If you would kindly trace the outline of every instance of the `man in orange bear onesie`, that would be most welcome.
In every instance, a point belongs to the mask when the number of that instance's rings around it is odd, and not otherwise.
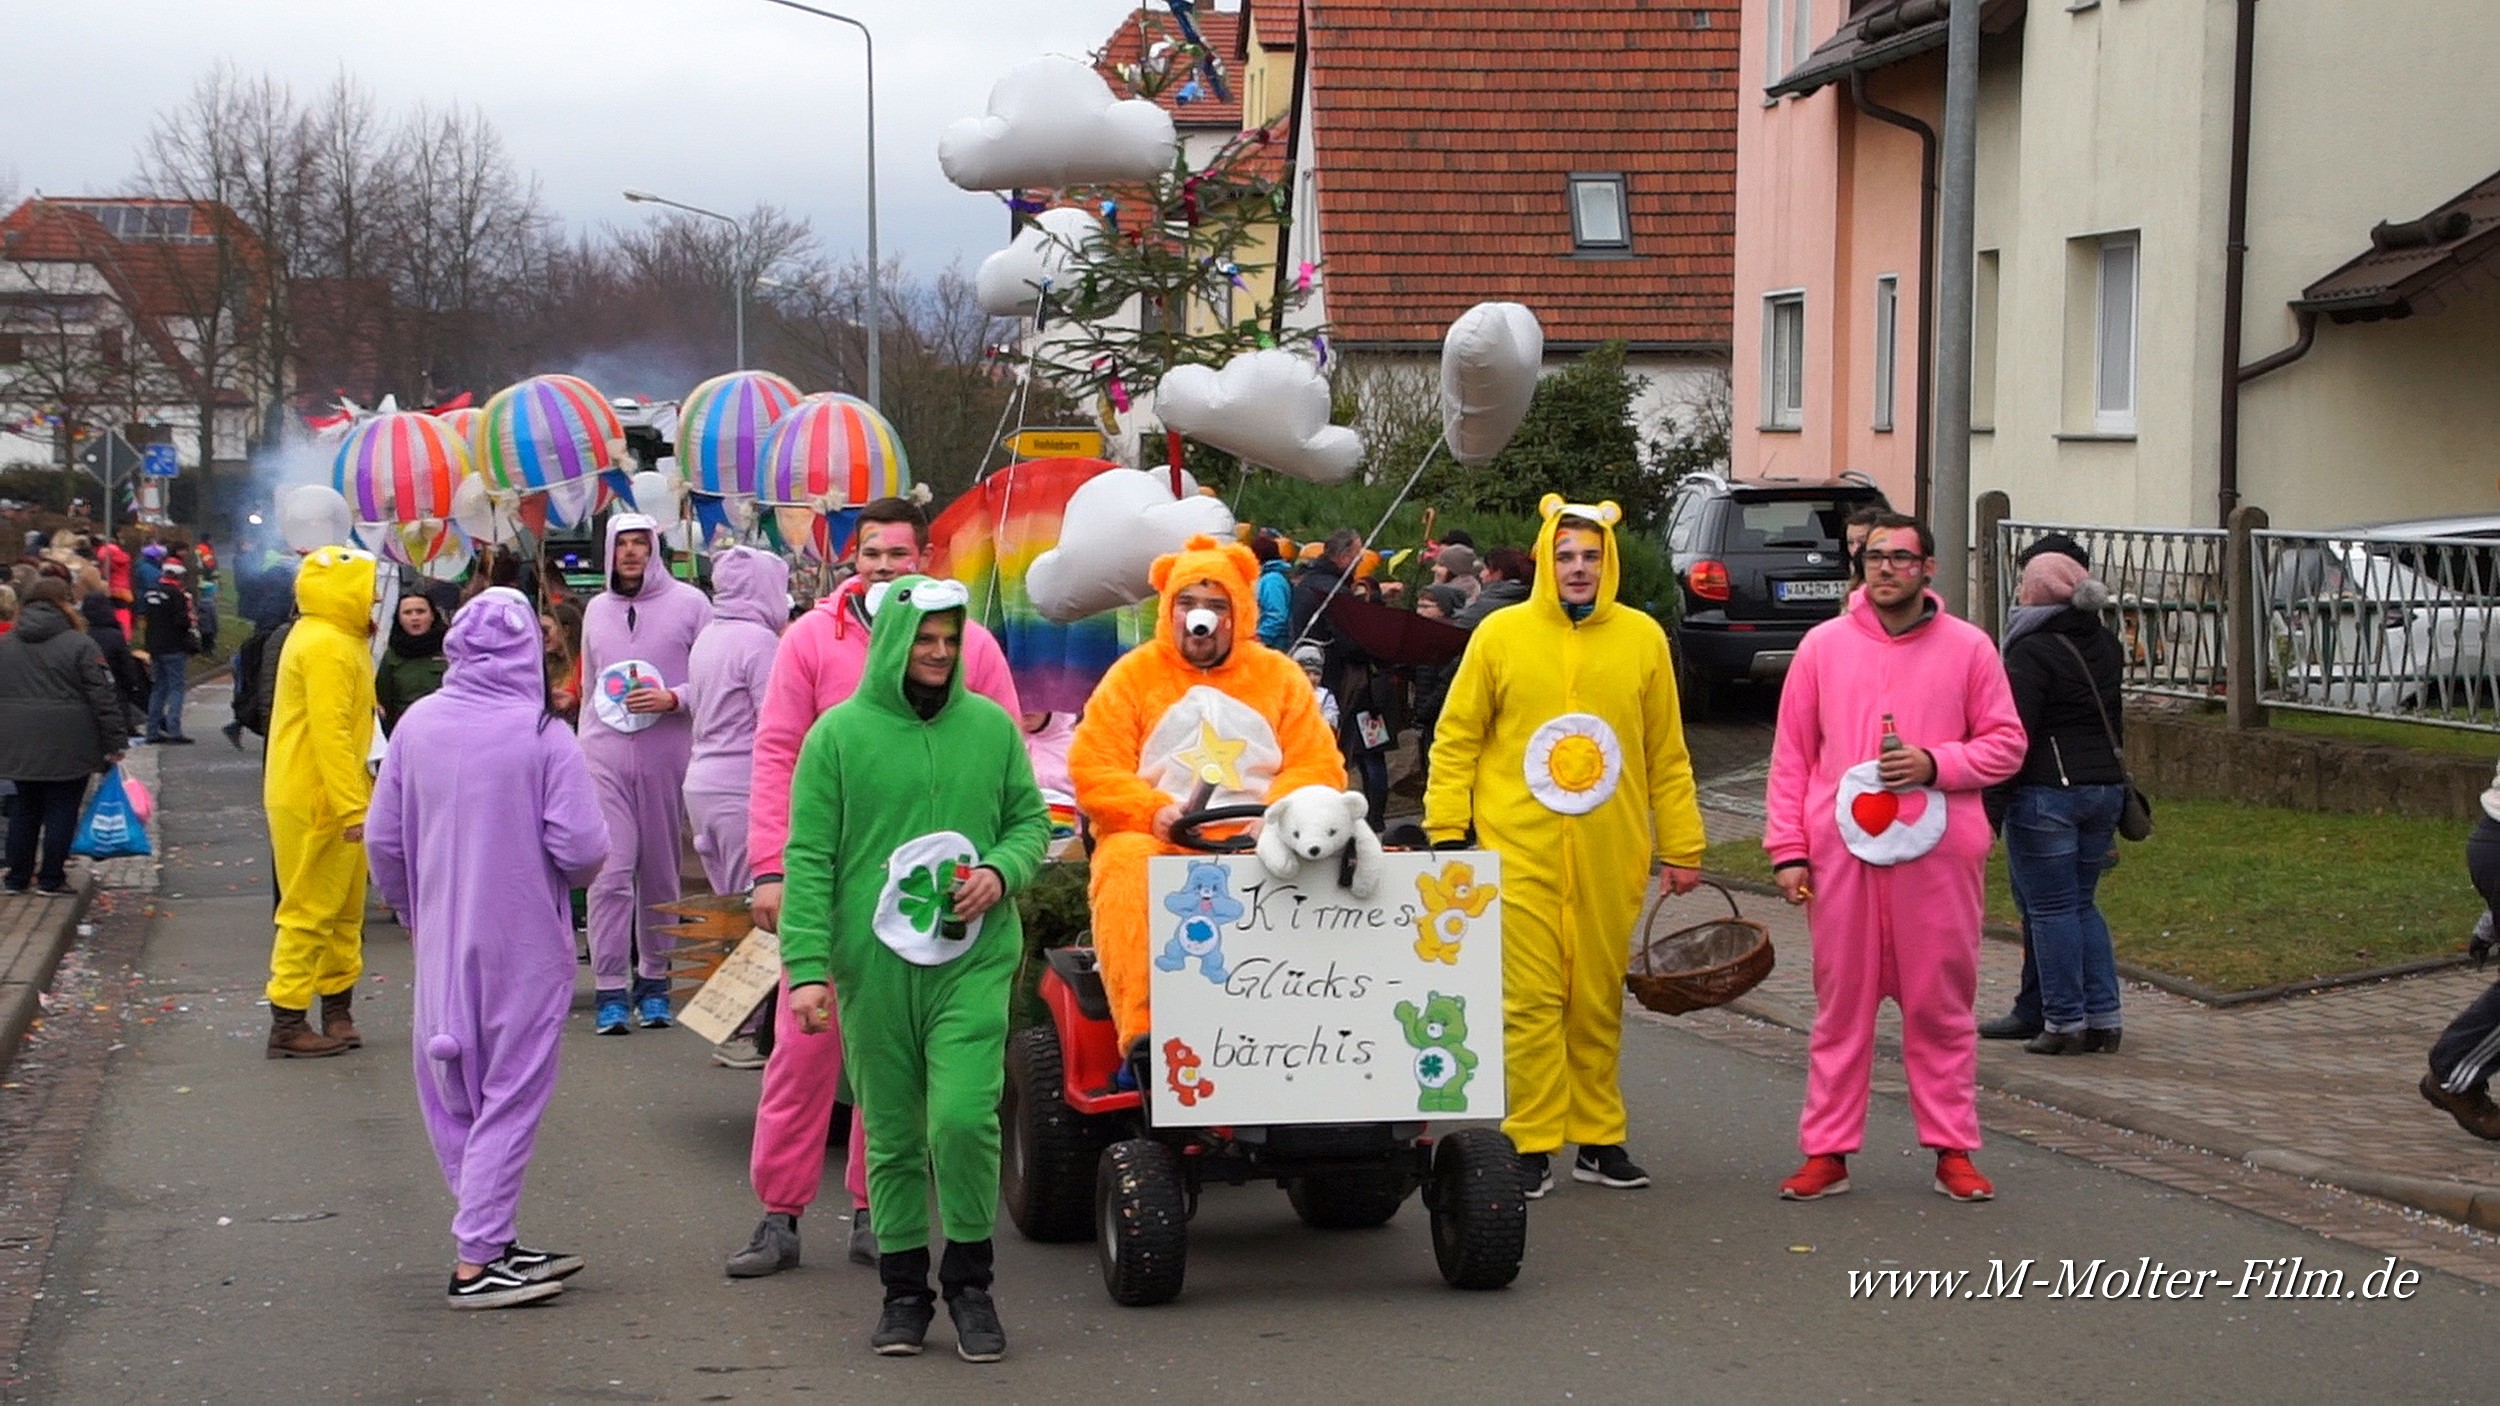
[[[1124,1047],[1151,1030],[1147,866],[1152,855],[1184,853],[1169,841],[1170,828],[1204,780],[1214,787],[1207,805],[1267,804],[1303,786],[1346,787],[1344,763],[1306,675],[1289,657],[1258,642],[1257,559],[1247,547],[1198,535],[1180,552],[1155,559],[1149,577],[1160,598],[1155,637],[1118,660],[1091,696],[1070,747],[1069,766],[1077,801],[1097,835],[1089,888],[1097,960]]]

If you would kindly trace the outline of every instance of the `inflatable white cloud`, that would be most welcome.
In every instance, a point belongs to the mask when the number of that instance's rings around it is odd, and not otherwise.
[[[1155,408],[1165,427],[1250,462],[1314,483],[1335,484],[1351,476],[1363,453],[1361,439],[1351,428],[1329,424],[1331,398],[1328,385],[1311,362],[1291,351],[1272,347],[1235,356],[1219,371],[1200,365],[1181,366],[1166,374],[1157,391]]]
[[[1070,496],[1063,513],[1059,545],[1037,556],[1028,572],[1025,587],[1036,608],[1047,618],[1064,624],[1139,601],[1153,594],[1148,572],[1155,558],[1181,549],[1194,534],[1230,538],[1235,520],[1222,500],[1197,494],[1195,481],[1183,475],[1184,496],[1175,501],[1168,472],[1110,468],[1087,481]]]
[[[343,495],[328,485],[308,484],[281,491],[275,504],[277,522],[282,536],[291,549],[308,554],[324,546],[349,546],[353,527],[351,511]]]
[[[1507,301],[1478,303],[1454,322],[1445,337],[1441,370],[1444,441],[1450,455],[1471,468],[1490,462],[1507,446],[1529,408],[1542,360],[1544,335],[1533,313],[1523,305]]]
[[[977,299],[985,312],[1001,317],[1034,316],[1044,287],[1064,293],[1080,274],[1102,232],[1100,221],[1092,213],[1071,206],[1042,211],[1007,247],[988,256],[979,267],[975,279]]]
[[[942,133],[938,156],[949,181],[966,190],[995,191],[1149,180],[1168,170],[1177,155],[1177,135],[1171,116],[1156,104],[1141,99],[1117,100],[1099,73],[1085,63],[1065,58],[1040,58],[1011,69],[991,90],[986,117],[961,119]]]
[[[467,475],[456,486],[451,505],[451,519],[473,543],[500,544],[519,540],[522,535],[522,526],[515,503],[496,499],[480,476]]]

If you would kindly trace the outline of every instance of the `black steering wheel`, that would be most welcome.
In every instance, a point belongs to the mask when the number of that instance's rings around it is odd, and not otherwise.
[[[1237,804],[1195,809],[1185,812],[1174,820],[1169,831],[1169,840],[1176,846],[1201,853],[1232,854],[1249,852],[1255,848],[1257,841],[1254,835],[1242,834],[1222,839],[1206,839],[1198,833],[1203,827],[1254,820],[1265,815],[1267,807],[1255,804]]]

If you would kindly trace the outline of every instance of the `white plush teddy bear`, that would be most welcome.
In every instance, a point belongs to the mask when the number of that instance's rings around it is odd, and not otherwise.
[[[1355,862],[1350,888],[1357,898],[1370,899],[1380,886],[1383,850],[1379,839],[1366,822],[1368,803],[1362,792],[1315,785],[1299,788],[1267,807],[1256,851],[1265,869],[1279,880],[1296,878],[1304,863],[1339,855],[1349,843],[1354,846]]]

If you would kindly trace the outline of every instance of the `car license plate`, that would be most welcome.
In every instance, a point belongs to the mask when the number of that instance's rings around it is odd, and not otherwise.
[[[1849,584],[1844,580],[1807,580],[1775,583],[1775,597],[1781,602],[1832,600],[1844,598]]]

